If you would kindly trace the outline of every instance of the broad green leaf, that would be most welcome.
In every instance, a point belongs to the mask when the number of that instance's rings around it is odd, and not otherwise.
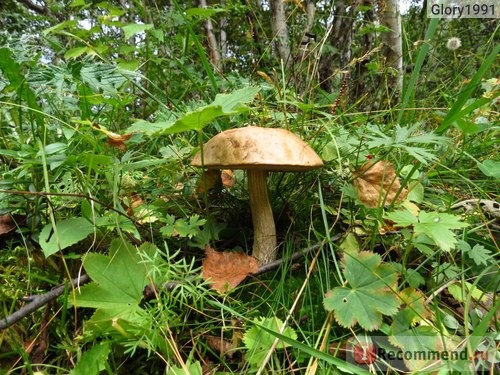
[[[122,70],[130,71],[134,72],[138,69],[140,65],[139,61],[135,60],[130,60],[132,61],[122,61],[117,64],[118,68]]]
[[[344,239],[339,246],[339,247],[343,252],[351,254],[355,254],[359,253],[360,249],[359,242],[358,244],[357,236],[353,233],[349,233]]]
[[[198,17],[202,19],[206,19],[211,17],[217,13],[226,12],[226,10],[222,8],[204,8],[197,7],[193,8],[188,8],[186,11],[186,16],[189,18]]]
[[[71,7],[77,7],[84,6],[86,5],[85,0],[72,0],[72,2],[68,5]]]
[[[323,148],[321,156],[324,161],[329,161],[340,158],[338,147],[336,143],[336,142],[331,141],[333,142],[328,142]]]
[[[423,201],[424,197],[424,188],[422,184],[418,182],[411,183],[410,190],[407,197],[410,201],[417,203],[421,203]]]
[[[124,32],[124,39],[128,39],[137,34],[153,28],[154,24],[144,24],[135,23],[131,24],[123,25],[122,28]]]
[[[43,151],[45,155],[49,155],[62,152],[66,150],[68,146],[66,143],[53,143],[48,145],[47,144],[44,148],[44,151]],[[41,152],[40,150],[37,154],[37,156],[41,156]]]
[[[152,260],[157,249],[153,244],[145,243],[138,248],[119,238],[112,241],[109,251],[109,255],[90,253],[86,255],[83,261],[83,265],[92,282],[81,287],[74,300],[69,299],[68,304],[74,304],[78,307],[85,307],[97,309],[85,325],[85,331],[88,336],[95,337],[101,334],[105,333],[110,335],[129,338],[148,331],[151,327],[146,311],[139,305],[142,299],[145,286],[154,281],[150,277],[147,263],[143,262],[142,255]],[[165,343],[157,341],[155,345],[162,348],[162,351],[168,352]]]
[[[138,249],[130,244],[119,239],[115,239],[111,244],[109,255],[105,255],[96,253],[90,253],[86,255],[83,261],[83,265],[85,270],[93,282],[82,287],[81,293],[77,295],[76,304],[79,307],[87,307],[99,309],[106,309],[115,312],[124,311],[138,305],[142,298],[144,288],[149,282],[147,276],[148,272],[145,266],[141,261],[140,253],[145,252],[150,253],[155,251],[155,247],[150,244],[144,244]]]
[[[450,348],[456,347],[452,344],[444,346],[438,334],[433,327],[427,326],[418,326],[401,332],[393,333],[393,335],[389,337],[389,341],[394,345],[402,350],[402,353],[434,353],[443,351],[445,347]],[[405,365],[413,371],[417,371],[430,365],[433,361],[422,359],[423,356],[416,355],[404,358]]]
[[[192,363],[188,360],[186,363],[186,367],[184,368],[180,366],[172,365],[174,366],[169,366],[169,368],[166,375],[202,375],[203,371],[201,365],[199,361],[196,361]]]
[[[260,90],[260,88],[255,86],[247,86],[249,87],[242,88],[226,94],[217,94],[212,104],[216,106],[221,105],[224,114],[234,114],[246,111],[249,109],[244,104],[251,102],[255,97]]]
[[[77,47],[69,49],[65,52],[64,57],[66,59],[71,59],[80,57],[82,55],[88,51],[90,49],[86,46],[81,46],[83,47]]]
[[[129,132],[141,132],[150,135],[161,132],[168,128],[172,126],[175,121],[174,120],[170,121],[162,121],[153,123],[143,120],[139,120],[129,127],[126,131]]]
[[[484,292],[474,285],[468,282],[457,281],[457,282],[453,284],[448,286],[448,290],[451,295],[459,302],[463,303],[467,300],[469,293],[473,299],[477,301],[485,302],[489,299]]]
[[[87,84],[96,92],[102,91],[104,94],[113,95],[111,96],[117,95],[119,89],[127,80],[124,73],[131,73],[127,71],[121,71],[115,65],[100,63],[95,63],[82,66],[80,72],[80,76],[83,82]]]
[[[108,357],[111,351],[111,341],[104,341],[99,343],[94,344],[89,350],[83,353],[80,359],[73,370],[70,371],[69,375],[98,375],[108,367],[107,364]]]
[[[127,131],[144,132],[147,134],[161,133],[166,134],[173,134],[193,130],[200,131],[207,125],[219,117],[232,115],[245,112],[249,109],[245,104],[251,102],[261,88],[251,86],[237,90],[227,94],[218,94],[212,103],[198,108],[192,111],[188,112],[183,116],[175,120],[169,121],[160,121],[155,123],[151,123],[144,120],[140,120],[127,129]]]
[[[243,337],[243,342],[248,351],[245,356],[248,362],[252,364],[257,365],[263,362],[268,352],[272,346],[275,340],[275,336],[264,330],[258,326],[262,326],[272,331],[279,332],[282,328],[284,324],[282,320],[276,317],[271,318],[255,318],[254,321],[255,325],[246,331]],[[286,327],[282,334],[282,335],[295,340],[297,339],[297,333],[290,327]],[[275,348],[280,349],[290,346],[290,345],[280,340]]]
[[[358,323],[363,328],[369,331],[376,329],[381,325],[383,315],[394,315],[398,310],[400,303],[396,293],[392,290],[396,287],[398,276],[393,267],[387,264],[382,264],[380,255],[364,251],[354,255],[346,254],[342,261],[344,273],[348,285],[334,288],[327,293],[324,299],[324,306],[326,310],[333,311],[336,321],[344,327],[351,327]]]
[[[407,227],[415,224],[418,223],[418,218],[408,210],[404,209],[405,210],[401,210],[388,213],[384,216],[388,219],[392,221],[398,226],[403,227]]]
[[[72,218],[56,222],[56,231],[54,231],[51,224],[47,224],[40,233],[39,242],[43,252],[46,257],[75,244],[84,239],[90,234],[94,232],[94,224],[83,218],[80,217],[76,218]]]
[[[486,160],[481,163],[477,163],[479,168],[486,176],[495,178],[496,179],[500,179],[500,161],[496,160]]]
[[[406,280],[410,286],[411,287],[416,288],[421,285],[425,284],[426,280],[425,279],[419,272],[414,269],[410,268],[409,267],[406,271]]]
[[[205,106],[193,111],[187,113],[181,118],[174,122],[171,126],[164,129],[164,134],[172,134],[187,131],[194,130],[198,131],[202,130],[205,126],[217,118],[225,115],[220,105],[212,105]]]

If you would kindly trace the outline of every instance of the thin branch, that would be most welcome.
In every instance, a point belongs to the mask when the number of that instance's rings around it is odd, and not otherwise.
[[[69,282],[55,288],[44,294],[30,296],[22,299],[24,301],[28,303],[20,309],[0,320],[0,331],[5,329],[31,314],[32,313],[42,306],[62,295],[69,286]],[[253,277],[279,268],[283,263],[297,260],[306,254],[320,248],[325,243],[322,242],[298,251],[294,253],[289,257],[277,260],[273,262],[261,266],[257,272],[252,274]],[[71,280],[71,286],[76,287],[82,285],[90,281],[89,275],[83,274],[81,276]],[[176,281],[172,281],[164,284],[162,289],[170,291],[181,283]],[[332,237],[332,241],[336,241],[342,237],[342,233]]]
[[[31,296],[23,298],[23,300],[29,303],[13,313],[0,320],[0,331],[7,328],[22,319],[26,317],[35,311],[40,307],[57,298],[69,287],[68,282],[55,288],[44,294]],[[91,279],[85,274],[71,280],[71,285],[75,287],[86,283]]]
[[[29,9],[39,14],[43,15],[47,15],[48,13],[48,8],[45,6],[43,6],[29,0],[17,0],[24,5]]]

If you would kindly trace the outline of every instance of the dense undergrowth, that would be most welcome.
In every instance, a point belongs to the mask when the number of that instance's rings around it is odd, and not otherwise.
[[[443,25],[434,20],[428,24],[425,43],[406,33],[410,65],[400,103],[366,110],[366,100],[352,104],[342,92],[328,93],[313,85],[301,93],[284,69],[226,74],[214,73],[193,30],[182,23],[195,42],[160,70],[166,62],[144,57],[156,48],[159,36],[153,29],[143,43],[114,45],[117,51],[106,51],[102,40],[56,50],[52,61],[33,39],[4,35],[0,54],[0,280],[1,318],[7,317],[27,303],[21,298],[42,293],[86,272],[93,282],[67,290],[58,298],[0,332],[0,368],[3,373],[141,374],[218,373],[361,373],[381,368],[390,373],[435,371],[424,358],[409,357],[399,361],[374,360],[375,347],[386,351],[466,353],[457,358],[443,359],[441,373],[494,372],[497,367],[499,271],[498,138],[499,81],[494,75],[496,29],[476,49],[467,38],[458,52],[443,48],[447,37],[464,33],[459,22]],[[220,250],[252,251],[252,224],[244,172],[235,170],[229,185],[216,176],[207,190],[200,170],[189,165],[194,155],[209,138],[221,131],[249,125],[287,128],[310,144],[326,163],[323,168],[302,174],[274,172],[268,182],[278,232],[280,267],[251,277],[227,293],[214,292],[200,274],[206,244]],[[366,162],[374,166],[380,160],[393,166],[400,188],[392,180],[386,190],[380,190],[386,170],[374,180],[359,171]],[[47,41],[54,42],[57,35],[72,33],[74,42],[86,38],[72,22],[47,30]],[[375,204],[359,186],[360,178],[377,192]],[[135,58],[114,59],[118,49],[135,51]],[[288,260],[294,252],[319,244],[296,261]],[[371,74],[383,74],[374,63]],[[383,204],[387,193],[397,196]]]

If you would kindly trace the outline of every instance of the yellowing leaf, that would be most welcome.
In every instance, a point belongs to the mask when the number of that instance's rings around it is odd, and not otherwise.
[[[130,139],[133,134],[134,133],[123,134],[123,135],[115,133],[103,128],[97,124],[93,124],[93,128],[97,129],[108,137],[107,140],[107,144],[113,147],[115,147],[121,150],[126,152],[127,148],[124,142]]]
[[[371,208],[378,207],[382,205],[390,205],[396,198],[396,193],[400,190],[401,186],[399,179],[396,175],[394,168],[390,163],[383,161],[376,162],[368,161],[355,173],[355,177],[353,183],[357,191],[360,201],[366,206]],[[407,194],[407,190],[403,189],[397,198],[397,202],[403,200]]]
[[[251,273],[257,272],[259,268],[257,260],[254,258],[245,254],[237,252],[218,252],[208,246],[205,247],[206,256],[202,264],[202,277],[211,283],[211,287],[221,292],[225,292],[234,288],[246,278]]]
[[[413,324],[423,319],[430,318],[431,314],[425,303],[425,295],[420,291],[409,287],[401,291],[399,295],[404,305],[406,310],[408,310],[412,313],[407,315],[411,317],[409,324]]]

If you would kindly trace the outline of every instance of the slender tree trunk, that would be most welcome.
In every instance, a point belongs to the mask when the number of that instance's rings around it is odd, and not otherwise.
[[[318,60],[316,59],[318,50],[316,47],[316,36],[312,31],[314,24],[316,9],[315,0],[308,0],[305,7],[306,13],[306,23],[297,55],[294,58],[292,68],[294,72],[293,76],[297,92],[303,94],[309,91],[316,81],[315,78],[317,71],[317,64]]]
[[[355,17],[359,0],[338,0],[334,2],[332,31],[329,38],[330,45],[334,48],[335,52],[326,53],[322,57],[320,69],[320,77],[321,87],[326,91],[332,91],[334,88],[333,83],[333,79],[336,72],[340,73],[350,62],[352,55],[351,49],[354,30],[354,26]]]
[[[220,39],[220,50],[221,60],[224,61],[227,57],[227,33],[226,28],[227,30],[228,22],[227,17],[223,16],[225,17],[222,17],[219,23],[219,27],[220,33],[219,31]],[[225,6],[225,0],[221,0],[221,6]]]
[[[216,37],[215,36],[211,19],[207,17],[207,19],[204,23],[210,59],[212,63],[217,69],[221,70],[221,57],[218,46]],[[206,8],[207,4],[206,0],[199,0],[199,6],[202,8]]]
[[[403,87],[403,58],[402,43],[401,18],[399,4],[399,0],[384,0],[382,6],[380,17],[380,23],[390,29],[390,31],[382,33],[382,40],[384,44],[383,53],[385,59],[386,67],[388,68],[387,81],[388,104],[398,103]]]
[[[367,66],[367,63],[371,60],[368,58],[355,64],[351,75],[354,79],[349,91],[349,98],[351,103],[355,102],[363,97],[368,99],[361,102],[362,108],[369,111],[374,103],[367,94],[372,91],[371,87],[377,87],[378,85],[374,78],[370,76]],[[374,46],[374,33],[365,33],[361,38],[361,52],[359,57],[371,54]],[[362,6],[368,9],[364,13],[364,23],[368,25],[373,24],[375,19],[374,4],[375,0],[362,0]]]
[[[288,30],[286,20],[286,9],[284,0],[270,0],[271,18],[271,25],[276,53],[278,58],[283,61],[286,66],[290,63],[290,50],[288,34]]]

